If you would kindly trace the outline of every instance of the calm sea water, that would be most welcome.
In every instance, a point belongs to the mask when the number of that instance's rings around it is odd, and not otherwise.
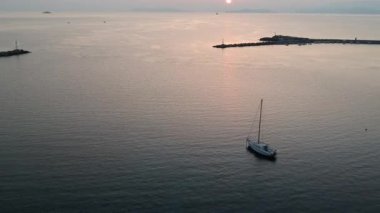
[[[281,34],[319,38],[380,39],[380,16],[322,15],[209,14],[175,13],[76,14],[0,14],[0,49],[11,49],[16,38],[24,49],[32,50],[33,54],[0,59],[0,200],[1,212],[182,212],[380,212],[380,46],[322,45],[244,48],[222,50],[211,48],[214,44],[255,41],[261,37]],[[244,142],[256,113],[260,98],[264,98],[263,140],[279,150],[276,162],[260,159],[245,149]]]

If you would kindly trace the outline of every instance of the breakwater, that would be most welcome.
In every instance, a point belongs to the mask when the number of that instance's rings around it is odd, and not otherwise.
[[[259,46],[282,45],[298,45],[321,44],[350,44],[373,45],[380,45],[380,40],[360,40],[356,38],[354,39],[314,39],[301,37],[287,36],[280,35],[276,35],[272,37],[264,37],[260,39],[260,42],[243,43],[229,44],[221,44],[213,46],[215,48],[225,48],[242,47]]]
[[[15,50],[7,51],[0,52],[0,57],[7,57],[17,55],[27,54],[31,52],[29,51],[28,51],[21,49],[13,49]]]

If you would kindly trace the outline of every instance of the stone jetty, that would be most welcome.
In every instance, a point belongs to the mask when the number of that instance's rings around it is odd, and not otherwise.
[[[279,35],[276,35],[272,37],[264,37],[260,39],[260,42],[245,43],[227,44],[221,44],[213,46],[215,48],[223,48],[244,47],[259,46],[282,45],[300,45],[323,44],[349,44],[372,45],[380,45],[380,40],[360,40],[356,38],[351,40],[349,39],[315,39],[299,37]]]
[[[31,52],[21,49],[13,49],[15,50],[7,51],[0,52],[0,57],[8,57],[18,55],[27,54]]]

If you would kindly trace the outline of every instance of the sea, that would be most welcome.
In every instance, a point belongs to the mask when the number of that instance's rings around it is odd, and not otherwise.
[[[20,48],[31,51],[30,54],[0,59],[0,211],[5,212],[283,212],[380,212],[380,46],[372,45],[327,44],[295,46],[269,46],[223,49],[212,48],[215,44],[228,43],[253,42],[262,37],[277,35],[288,35],[313,38],[362,39],[380,39],[380,15],[308,14],[164,13],[157,12],[95,13],[15,13],[1,12],[0,17],[0,50],[13,50],[16,39]],[[262,141],[277,149],[276,160],[263,159],[246,149],[245,140],[247,136],[257,137],[257,112],[263,98]]]

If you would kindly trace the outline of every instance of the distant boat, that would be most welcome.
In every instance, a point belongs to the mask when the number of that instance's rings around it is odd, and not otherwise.
[[[260,115],[259,124],[258,135],[257,139],[253,138],[248,135],[247,139],[246,140],[246,148],[249,149],[262,156],[270,158],[274,158],[276,155],[276,150],[270,147],[269,146],[269,145],[264,143],[260,140],[261,132],[262,111],[263,103],[263,99],[261,99],[260,108]]]
[[[47,11],[45,11],[41,13],[45,14],[51,14],[53,12]]]

